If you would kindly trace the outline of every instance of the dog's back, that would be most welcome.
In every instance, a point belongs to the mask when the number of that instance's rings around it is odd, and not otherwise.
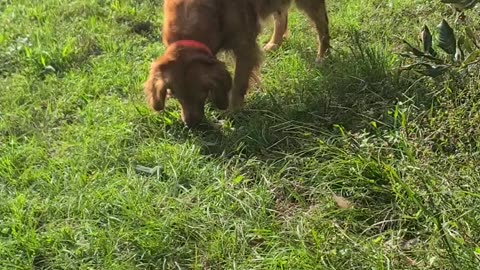
[[[216,1],[208,0],[165,0],[164,5],[163,41],[166,46],[178,40],[187,39],[196,40],[205,44],[212,48],[217,47],[220,42],[221,37],[217,34],[221,31],[218,18],[221,14],[221,9],[216,5]]]
[[[244,42],[250,42],[255,39],[260,31],[260,19],[267,17],[277,10],[286,8],[293,0],[182,0],[165,0],[164,5],[164,14],[163,41],[166,46],[177,40],[188,39],[196,40],[206,44],[215,52],[221,49],[233,49],[239,46]]]

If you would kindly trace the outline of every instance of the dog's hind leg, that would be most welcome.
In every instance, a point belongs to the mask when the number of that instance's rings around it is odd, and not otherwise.
[[[264,47],[264,50],[267,51],[276,50],[287,36],[288,32],[288,5],[287,7],[278,11],[274,13],[273,17],[274,21],[274,31],[270,40]]]
[[[327,53],[330,47],[330,40],[328,20],[328,16],[326,7],[325,0],[296,0],[296,3],[299,9],[303,10],[314,22],[318,33],[318,38],[319,42],[318,51],[317,55],[316,62],[321,62]]]

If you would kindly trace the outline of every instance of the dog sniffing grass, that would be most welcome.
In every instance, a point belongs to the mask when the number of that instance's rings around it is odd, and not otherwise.
[[[0,1],[0,260],[0,269],[430,269],[478,269],[480,248],[480,184],[479,71],[463,78],[450,74],[438,81],[418,78],[411,74],[397,74],[400,59],[395,54],[400,43],[396,36],[412,32],[412,24],[421,27],[423,20],[438,21],[440,13],[448,17],[451,11],[441,5],[432,5],[422,1],[346,1],[328,1],[333,51],[321,66],[313,65],[316,47],[314,30],[306,17],[297,12],[290,14],[291,36],[278,51],[267,54],[261,69],[262,82],[249,94],[245,111],[228,118],[207,107],[207,118],[223,127],[203,132],[186,130],[180,122],[177,102],[168,102],[166,111],[159,115],[150,112],[145,103],[141,86],[148,73],[148,64],[165,50],[160,44],[162,15],[160,1],[18,1]],[[270,30],[258,42],[267,43]]]

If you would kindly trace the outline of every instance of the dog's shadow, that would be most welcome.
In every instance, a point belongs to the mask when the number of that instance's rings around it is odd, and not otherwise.
[[[207,113],[210,123],[191,130],[184,128],[180,120],[170,125],[169,138],[175,138],[179,143],[187,141],[199,147],[204,156],[226,164],[242,164],[239,169],[254,180],[257,176],[256,172],[250,169],[259,161],[271,168],[282,170],[286,166],[297,166],[294,160],[307,155],[321,142],[336,144],[336,138],[342,136],[342,132],[361,133],[382,129],[395,129],[393,116],[389,113],[402,101],[414,102],[417,107],[431,102],[428,93],[428,84],[398,73],[398,65],[393,56],[383,48],[353,46],[342,51],[335,51],[320,65],[313,65],[313,55],[306,54],[302,64],[292,69],[288,63],[283,64],[267,59],[261,84],[249,94],[245,108],[234,115],[223,115],[215,110],[208,108]],[[384,220],[384,216],[374,216],[391,203],[396,197],[384,186],[389,184],[382,175],[376,175],[367,168],[365,172],[374,182],[352,180],[333,182],[327,189],[337,194],[346,194],[355,204],[363,207],[361,212],[344,212],[354,214],[356,219],[360,219],[369,225]],[[294,180],[278,183],[278,201],[301,205],[300,200],[308,203],[310,187],[318,187],[318,178],[305,178],[300,186],[294,186]],[[291,170],[300,170],[309,166],[301,167],[303,161],[298,160],[300,167]],[[357,197],[355,190],[366,191]],[[245,165],[244,160],[252,160],[251,164]],[[306,190],[290,192],[299,187]],[[319,158],[330,158],[327,154]],[[303,175],[310,175],[307,170]],[[339,221],[344,218],[340,214]]]
[[[407,100],[418,105],[427,104],[431,101],[426,93],[427,85],[417,84],[412,89],[413,79],[398,73],[398,63],[394,61],[394,57],[383,48],[367,47],[353,43],[352,47],[341,51],[335,51],[320,65],[308,64],[313,61],[312,56],[305,57],[306,68],[297,74],[276,74],[277,63],[266,66],[266,73],[262,77],[274,76],[263,81],[271,86],[266,90],[252,91],[244,110],[230,117],[225,118],[228,123],[227,127],[206,129],[192,132],[202,147],[205,155],[224,156],[240,155],[271,158],[269,154],[276,151],[289,152],[302,151],[304,136],[316,136],[321,138],[332,135],[339,126],[351,132],[370,130],[374,121],[376,126],[391,127],[393,120],[388,112],[395,108],[398,101]],[[290,77],[288,82],[282,81],[282,77]],[[411,96],[417,97],[412,102]]]

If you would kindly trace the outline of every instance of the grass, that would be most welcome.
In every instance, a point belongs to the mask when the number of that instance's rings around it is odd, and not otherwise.
[[[480,261],[480,76],[477,67],[470,75],[460,79],[452,72],[435,81],[397,72],[401,59],[396,53],[401,43],[396,36],[414,37],[424,22],[436,24],[442,16],[452,18],[452,10],[434,1],[410,1],[350,0],[328,1],[334,52],[323,66],[313,66],[316,46],[311,25],[298,11],[291,15],[291,37],[279,51],[266,56],[262,69],[262,83],[251,90],[245,110],[229,119],[209,108],[207,117],[212,121],[225,121],[220,129],[206,132],[188,131],[179,121],[178,103],[170,100],[167,112],[157,115],[147,109],[141,88],[151,60],[161,54],[161,0],[125,1],[3,0],[0,7],[0,269],[479,269]],[[259,40],[268,40],[268,30]],[[472,10],[471,17],[479,22]]]

